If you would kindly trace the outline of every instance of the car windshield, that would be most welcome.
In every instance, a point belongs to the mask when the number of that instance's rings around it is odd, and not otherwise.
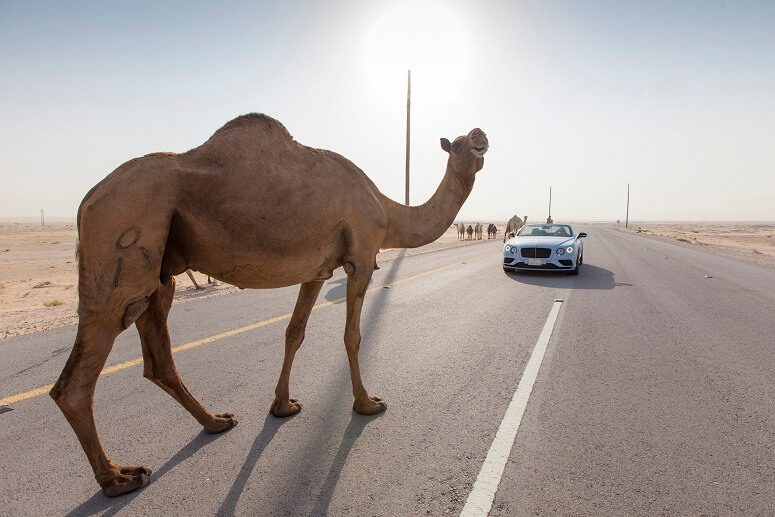
[[[526,225],[521,228],[517,234],[517,236],[536,236],[559,237],[573,237],[573,229],[568,225],[544,224],[536,224],[534,225]]]

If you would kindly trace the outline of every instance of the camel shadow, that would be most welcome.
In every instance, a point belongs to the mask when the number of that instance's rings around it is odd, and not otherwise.
[[[236,477],[233,484],[216,514],[218,516],[231,516],[235,514],[236,506],[252,472],[266,447],[271,441],[281,426],[285,423],[295,418],[295,415],[285,418],[277,418],[268,412],[261,431],[255,439],[246,459],[242,467]]]
[[[324,464],[329,456],[325,454],[326,448],[320,446],[334,438],[337,425],[328,425],[315,434],[314,443],[297,443],[294,450],[303,455],[303,461],[289,461],[289,465],[304,465],[303,469],[297,469],[277,475],[282,481],[277,493],[292,493],[301,494],[309,491],[310,476],[314,476],[314,472],[324,471]],[[328,467],[328,471],[310,515],[321,515],[325,514],[332,499],[347,459],[352,449],[368,423],[387,414],[387,412],[372,416],[365,416],[352,412],[350,421],[341,438],[338,451]],[[367,359],[373,347],[368,346],[370,329],[375,328],[391,296],[391,290],[380,289],[371,295],[369,304],[364,306],[361,321],[362,344],[359,356],[362,367],[367,363]],[[344,362],[338,372],[332,376],[333,381],[330,386],[329,397],[321,411],[333,419],[342,412],[342,408],[351,406],[352,402],[351,384],[348,363]],[[278,499],[278,506],[264,509],[266,515],[296,515],[304,513],[303,506],[308,500],[302,497],[287,499]],[[404,248],[379,282],[386,285],[395,281],[398,273],[399,265],[407,254]],[[300,485],[305,485],[304,491],[296,488]],[[234,511],[234,504],[227,508]],[[255,465],[254,461],[250,466],[251,470]],[[219,511],[219,515],[228,515]],[[346,277],[342,283],[346,284]]]
[[[65,517],[79,517],[100,514],[104,517],[115,515],[136,498],[142,494],[145,489],[140,489],[117,498],[109,498],[103,494],[101,490],[96,493],[88,500],[69,512]],[[226,433],[216,434],[209,434],[202,430],[186,445],[160,468],[151,474],[151,484],[159,479],[176,466],[191,457],[200,450]]]
[[[327,474],[316,503],[309,515],[314,516],[325,515],[329,506],[342,471],[350,452],[366,426],[376,418],[380,418],[384,413],[373,416],[364,416],[353,412],[350,422],[344,432],[336,455]]]
[[[590,264],[585,263],[581,268],[578,276],[572,276],[563,271],[555,272],[523,271],[505,273],[508,278],[514,281],[525,284],[553,288],[562,288],[576,290],[588,289],[593,290],[611,290],[617,287],[631,287],[632,284],[615,282],[614,273],[604,268]]]
[[[347,275],[342,277],[328,282],[327,285],[332,287],[325,293],[324,298],[330,302],[344,302],[346,298],[347,286]],[[369,285],[372,285],[373,279],[369,279]]]

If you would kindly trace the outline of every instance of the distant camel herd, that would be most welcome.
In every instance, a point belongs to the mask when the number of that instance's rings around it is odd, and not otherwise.
[[[479,223],[471,224],[467,226],[463,223],[453,225],[457,229],[458,241],[471,240],[483,240],[483,225]],[[527,215],[522,219],[515,215],[507,222],[503,238],[504,243],[508,238],[509,233],[518,231],[523,225],[527,223]],[[497,234],[498,230],[495,224],[488,224],[487,229],[487,236],[488,240],[497,238]]]
[[[469,240],[482,240],[484,228],[482,224],[478,223],[466,225],[462,223],[454,225],[457,230],[458,236],[458,241]],[[488,224],[487,231],[488,240],[496,238],[497,228],[495,224]]]

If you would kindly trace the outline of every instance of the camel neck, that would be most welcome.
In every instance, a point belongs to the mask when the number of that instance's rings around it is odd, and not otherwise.
[[[449,228],[464,202],[472,190],[474,181],[472,174],[470,182],[460,178],[448,165],[444,178],[434,194],[426,203],[418,206],[405,206],[383,196],[382,200],[389,219],[386,235],[381,248],[412,248],[424,245],[436,240]]]

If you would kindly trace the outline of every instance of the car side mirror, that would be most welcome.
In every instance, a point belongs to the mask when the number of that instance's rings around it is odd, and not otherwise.
[[[587,237],[587,233],[582,232],[578,234],[577,237],[579,239]]]
[[[509,240],[511,238],[513,238],[517,235],[513,232],[510,232],[508,235]]]

